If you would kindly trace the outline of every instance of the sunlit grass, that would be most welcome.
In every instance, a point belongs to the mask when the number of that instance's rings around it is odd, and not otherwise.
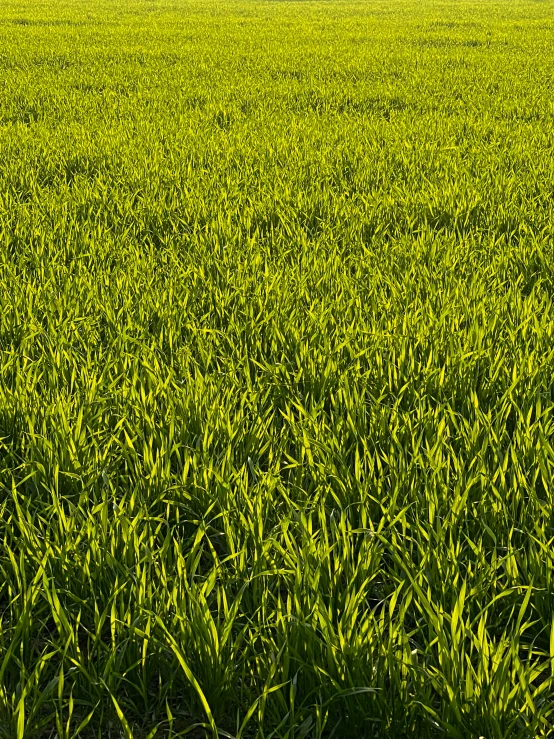
[[[230,0],[10,2],[0,13],[0,737],[215,737],[279,739],[366,737],[545,738],[554,733],[554,391],[554,104],[554,4],[546,2],[395,2]]]

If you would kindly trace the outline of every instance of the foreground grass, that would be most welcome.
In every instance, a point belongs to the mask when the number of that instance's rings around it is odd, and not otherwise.
[[[1,5],[0,48],[0,737],[159,736],[306,737],[547,737],[554,731],[554,507],[553,120],[554,6],[549,2],[201,2],[36,2]]]

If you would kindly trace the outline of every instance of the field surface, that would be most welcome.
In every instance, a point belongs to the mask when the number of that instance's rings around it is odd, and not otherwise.
[[[422,738],[531,739],[554,736],[554,2],[460,1],[93,0],[5,1],[0,10],[0,739],[223,737],[239,739]]]

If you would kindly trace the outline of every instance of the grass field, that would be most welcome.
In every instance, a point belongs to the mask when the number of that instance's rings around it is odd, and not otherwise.
[[[554,1],[273,0],[6,0],[0,9],[0,730],[1,739],[204,737],[251,739],[433,738],[533,739],[554,734]]]

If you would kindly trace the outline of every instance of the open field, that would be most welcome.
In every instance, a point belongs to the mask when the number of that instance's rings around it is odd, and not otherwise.
[[[554,1],[166,0],[6,0],[0,10],[0,739],[99,737],[233,737],[237,739],[430,738],[531,739],[554,736]]]

